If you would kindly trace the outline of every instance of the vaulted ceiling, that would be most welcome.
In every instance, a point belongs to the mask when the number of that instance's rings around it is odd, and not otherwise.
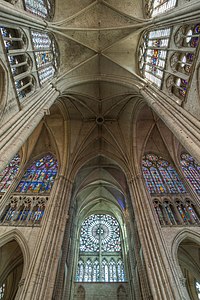
[[[49,28],[55,35],[59,46],[60,67],[56,85],[61,92],[59,100],[59,105],[65,114],[68,121],[69,151],[70,162],[69,167],[74,176],[77,171],[81,170],[76,177],[77,199],[81,210],[82,205],[90,200],[96,202],[95,206],[99,208],[99,201],[114,203],[114,199],[121,198],[120,202],[125,201],[126,193],[120,186],[125,184],[125,179],[123,171],[127,174],[132,172],[134,157],[134,121],[137,117],[137,112],[143,105],[143,101],[139,91],[143,84],[138,72],[137,61],[138,46],[142,32],[151,24],[151,20],[144,19],[143,10],[143,1],[139,0],[116,0],[100,1],[83,0],[66,1],[58,0],[55,10],[55,17],[53,23],[48,24]],[[117,164],[121,169],[116,169]],[[85,174],[83,179],[81,174]]]

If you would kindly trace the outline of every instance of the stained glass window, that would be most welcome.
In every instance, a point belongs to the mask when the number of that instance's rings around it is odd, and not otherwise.
[[[4,282],[0,288],[0,300],[4,298],[5,290],[5,284]]]
[[[148,191],[152,194],[156,193],[161,194],[169,193],[173,194],[178,193],[186,193],[186,190],[177,173],[173,166],[171,166],[169,162],[154,154],[148,154],[143,157],[142,164],[142,168],[143,174]]]
[[[197,280],[195,283],[196,290],[198,297],[199,300],[200,298],[200,284]]]
[[[200,194],[200,166],[193,158],[190,154],[185,152],[181,154],[181,157],[180,161],[182,169],[187,179],[193,187],[198,194]]]
[[[121,251],[121,247],[120,234],[119,224],[116,219],[109,215],[93,215],[86,219],[81,227],[80,244],[80,252],[100,252],[100,246],[99,241],[101,237],[101,250],[105,252],[117,252]]]
[[[172,69],[176,72],[177,71],[187,75],[190,75],[191,71],[191,69],[194,59],[194,54],[191,52],[175,52],[172,56],[170,60],[171,65]]]
[[[166,29],[161,29],[155,30],[145,34],[143,37],[143,39],[142,43],[140,47],[139,60],[139,66],[143,76],[152,82],[158,87],[160,88],[164,74],[165,65],[167,54],[167,50],[169,42],[170,32],[171,34],[171,28],[164,28]]]
[[[58,165],[57,161],[51,154],[47,154],[47,155],[33,162],[31,166],[27,168],[26,172],[25,173],[16,190],[16,192],[25,193],[41,193],[50,192],[54,182],[57,173]]]
[[[18,154],[17,154],[0,174],[0,192],[6,192],[9,187],[11,184],[14,178],[17,174],[19,169],[20,162],[20,158]]]
[[[25,10],[33,14],[42,18],[50,20],[52,16],[53,12],[53,1],[47,0],[25,0],[24,2]]]
[[[175,42],[178,47],[196,48],[197,48],[198,44],[199,44],[200,32],[200,24],[195,24],[193,25],[185,25],[179,28],[176,33],[174,37]]]
[[[7,54],[8,60],[10,64],[10,69],[13,76],[14,81],[16,90],[20,101],[27,95],[31,93],[34,88],[35,82],[34,77],[31,75],[32,63],[30,56],[26,53],[27,38],[24,32],[20,28],[0,27],[0,31],[3,38],[4,44]]]
[[[57,62],[55,46],[55,42],[52,36],[51,36],[47,33],[43,32],[39,32],[31,31],[32,40],[34,52],[36,63],[38,70],[39,79],[41,84],[43,84],[54,76],[56,71],[57,66]]]
[[[146,12],[148,17],[155,16],[166,12],[171,9],[175,7],[176,5],[177,0],[146,0]]]
[[[125,277],[124,266],[122,258],[122,253],[120,233],[120,229],[118,221],[113,217],[109,215],[100,214],[89,216],[83,223],[80,230],[80,237],[79,260],[78,262],[76,279],[77,281],[92,282],[110,282],[125,281]],[[120,272],[118,275],[118,270]]]

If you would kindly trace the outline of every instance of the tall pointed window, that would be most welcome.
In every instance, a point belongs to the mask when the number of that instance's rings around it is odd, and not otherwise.
[[[148,17],[155,16],[166,12],[175,7],[176,5],[177,0],[147,0],[146,3],[146,13]]]
[[[144,35],[141,45],[139,49],[139,67],[142,75],[153,83],[160,89],[162,82],[164,74],[165,65],[167,54],[167,52],[171,30],[169,27],[164,29],[160,29],[149,32]]]
[[[124,265],[122,255],[122,250],[119,224],[115,218],[109,215],[97,214],[99,215],[92,215],[86,219],[83,223],[81,227],[80,234],[80,239],[79,258],[78,262],[77,269],[76,281],[91,282],[116,282],[125,281],[125,276]]]
[[[184,152],[184,153],[181,154],[181,158],[180,161],[182,169],[187,179],[198,194],[200,194],[200,166],[193,158],[189,153]]]
[[[56,54],[57,54],[55,41],[53,37],[49,34],[44,32],[39,32],[31,31],[31,34],[34,52],[37,67],[39,79],[40,83],[43,84],[54,76],[57,68],[57,61]]]
[[[57,173],[58,165],[57,161],[51,154],[47,154],[40,159],[34,161],[27,169],[25,173],[16,190],[16,192],[25,193],[46,193],[50,192],[54,182]]]
[[[17,174],[19,169],[20,162],[20,158],[18,154],[17,154],[6,167],[0,174],[0,192],[6,192],[9,187],[11,184],[14,178]]]
[[[156,193],[163,194],[168,193],[175,194],[182,193],[186,193],[186,190],[183,184],[180,179],[178,174],[173,166],[166,160],[152,153],[144,156],[142,162],[142,168],[143,174],[148,191],[152,194]]]

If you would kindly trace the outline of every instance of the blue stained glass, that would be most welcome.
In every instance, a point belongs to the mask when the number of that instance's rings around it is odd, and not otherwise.
[[[0,192],[6,192],[9,187],[11,184],[13,180],[17,174],[19,169],[20,162],[20,158],[18,154],[10,161],[10,162],[6,167],[0,174]]]
[[[168,188],[170,193],[176,193],[177,191],[175,186],[174,185],[173,180],[172,182],[171,178],[166,169],[159,167],[159,170],[163,178],[165,183]]]
[[[39,79],[41,84],[44,84],[46,81],[51,79],[54,75],[56,71],[57,61],[56,62],[55,46],[55,42],[52,35],[52,38],[48,33],[31,31],[32,40],[34,49],[38,51],[34,51],[35,57],[35,58],[38,70]]]
[[[157,192],[160,193],[166,193],[166,190],[163,183],[160,175],[157,169],[158,168],[152,167],[150,169],[151,175],[154,181],[156,188]]]
[[[143,170],[143,174],[145,181],[147,187],[149,192],[152,193],[156,193],[156,191],[155,184],[153,180],[150,172],[149,169],[148,169],[144,167],[141,169]]]
[[[162,194],[167,193],[184,193],[187,191],[186,190],[183,184],[180,179],[178,174],[174,168],[170,165],[168,161],[161,158],[160,158],[154,154],[147,154],[147,155],[143,157],[142,164],[142,170],[146,185],[146,186],[148,190],[151,194],[156,193]],[[149,164],[149,160],[152,164],[152,166],[150,165]],[[143,166],[145,165],[146,167]]]
[[[177,205],[177,208],[180,214],[182,219],[183,219],[184,223],[188,224],[186,223],[188,223],[188,219],[190,219],[190,217],[188,213],[187,215],[187,211],[186,211],[184,206],[182,205]]]
[[[198,194],[200,194],[200,167],[196,161],[195,163],[195,161],[191,155],[187,153],[182,153],[181,155],[181,159],[180,161],[182,169],[187,179],[193,187]]]
[[[58,164],[56,159],[54,159],[52,155],[48,154],[42,158],[33,162],[33,163],[26,171],[16,190],[17,192],[26,193],[39,193],[50,192],[51,189],[53,185],[57,172]]]
[[[32,13],[32,14],[42,18],[47,19],[48,17],[52,12],[52,4],[47,0],[48,1],[42,0],[25,0],[24,3],[26,11]]]

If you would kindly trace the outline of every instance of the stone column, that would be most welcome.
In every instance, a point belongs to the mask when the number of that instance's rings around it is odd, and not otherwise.
[[[137,295],[141,293],[143,300],[147,300],[150,299],[151,295],[149,288],[148,280],[146,274],[146,270],[143,264],[140,256],[140,252],[141,244],[138,236],[137,227],[136,223],[134,221],[134,225],[130,220],[129,224],[131,232],[131,234],[133,238],[134,245],[133,246],[134,252],[134,256],[135,258],[138,271],[138,274],[140,279],[140,283],[142,288],[136,287],[137,296],[136,299],[140,299],[141,296],[139,296]],[[138,291],[139,288],[139,293]]]
[[[59,95],[59,92],[50,84],[43,89],[39,91],[31,97],[28,102],[10,121],[3,125],[0,131],[0,171],[2,171],[15,155],[26,141],[42,119],[45,114],[49,109],[55,101]]]
[[[52,299],[53,291],[56,277],[56,273],[65,229],[68,216],[68,212],[69,200],[71,196],[72,182],[63,176],[58,176],[55,182],[48,202],[45,211],[39,235],[37,239],[34,251],[25,280],[23,289],[21,294],[19,300],[47,300]]]
[[[63,240],[62,249],[62,255],[60,265],[60,269],[58,270],[57,279],[57,280],[54,292],[55,297],[55,300],[61,300],[63,295],[64,289],[63,282],[64,284],[65,267],[66,261],[69,254],[70,249],[69,248],[69,244],[71,235],[70,231],[74,229],[72,225],[73,221],[74,213],[74,209],[75,208],[71,207],[69,213],[69,217],[66,226]]]
[[[152,109],[161,119],[172,132],[189,153],[200,163],[200,122],[188,112],[181,107],[174,101],[168,97],[162,92],[156,89],[152,86],[147,86],[140,90],[141,94],[146,102]]]
[[[154,300],[180,300],[184,299],[184,290],[183,292],[180,286],[180,283],[177,272],[174,268],[173,264],[165,246],[165,242],[162,236],[161,227],[157,226],[157,224],[154,219],[151,204],[151,198],[147,194],[144,187],[142,179],[141,174],[134,176],[133,174],[129,181],[129,187],[138,230],[139,237],[141,244],[150,286],[152,295]]]
[[[77,255],[79,255],[77,252],[77,247],[79,244],[79,240],[77,240],[77,234],[76,234],[78,229],[77,226],[77,220],[76,215],[73,220],[73,224],[72,226],[73,230],[72,239],[73,239],[69,250],[67,259],[68,267],[67,282],[65,287],[64,288],[63,300],[69,300],[71,299],[71,295],[73,295],[75,285],[73,284],[74,282],[76,267],[78,266],[73,262],[77,262]],[[72,262],[71,264],[69,263]]]

